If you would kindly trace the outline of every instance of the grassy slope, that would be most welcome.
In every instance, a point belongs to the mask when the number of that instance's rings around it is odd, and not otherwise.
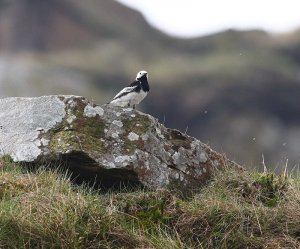
[[[299,206],[300,200],[300,182],[299,178],[292,179],[265,173],[227,170],[223,173],[217,174],[211,184],[200,190],[190,199],[180,199],[166,190],[155,191],[117,192],[102,194],[97,193],[89,189],[72,185],[68,178],[50,170],[40,170],[34,173],[23,172],[20,166],[5,159],[1,161],[0,180],[0,248],[7,248],[273,248],[300,248],[300,222]]]

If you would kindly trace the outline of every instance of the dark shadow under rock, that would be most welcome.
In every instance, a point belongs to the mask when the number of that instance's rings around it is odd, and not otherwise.
[[[87,184],[94,187],[94,188],[104,190],[104,191],[112,189],[121,189],[142,188],[143,186],[139,180],[137,174],[133,171],[129,169],[124,168],[104,169],[99,167],[95,161],[90,158],[85,154],[81,152],[75,152],[70,154],[61,156],[60,161],[63,162],[63,167],[70,173],[72,181],[77,184]]]

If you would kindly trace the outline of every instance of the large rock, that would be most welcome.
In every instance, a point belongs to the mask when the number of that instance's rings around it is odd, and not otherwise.
[[[36,98],[6,98],[0,100],[0,149],[2,155],[10,155],[14,161],[32,163],[49,162],[58,161],[57,165],[64,165],[81,177],[87,177],[95,179],[105,187],[123,183],[137,184],[153,188],[158,188],[166,186],[191,189],[199,187],[208,180],[214,170],[223,168],[229,161],[198,140],[176,130],[166,128],[151,116],[129,108],[112,107],[108,105],[98,106],[81,97],[75,96],[44,96]]]

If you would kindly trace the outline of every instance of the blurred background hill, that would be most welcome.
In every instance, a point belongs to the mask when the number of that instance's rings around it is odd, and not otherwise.
[[[212,35],[190,39],[181,39],[169,36],[151,27],[140,13],[112,0],[91,0],[87,1],[75,0],[26,0],[18,1],[0,0],[0,97],[17,96],[36,96],[54,94],[72,94],[85,96],[99,104],[107,103],[116,92],[133,80],[140,69],[144,69],[149,72],[151,92],[138,108],[156,117],[167,126],[179,129],[207,143],[216,150],[224,152],[231,158],[250,167],[259,165],[263,153],[267,164],[273,167],[284,164],[288,157],[290,167],[298,166],[300,161],[300,30],[289,34],[274,35],[258,30],[239,31],[229,30]]]

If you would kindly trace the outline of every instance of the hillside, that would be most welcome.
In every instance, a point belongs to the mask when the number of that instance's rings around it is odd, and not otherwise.
[[[28,0],[20,2],[10,3],[6,1],[1,2],[1,12],[0,39],[1,49],[13,51],[43,51],[69,49],[76,47],[82,48],[92,44],[97,39],[104,38],[132,44],[132,46],[152,37],[166,37],[161,33],[157,32],[150,27],[139,13],[124,7],[116,2],[107,0],[99,1],[93,0],[86,4],[79,0],[52,0],[48,1]]]
[[[151,93],[139,108],[156,117],[168,126],[183,130],[227,154],[238,161],[254,167],[259,165],[263,153],[268,164],[273,168],[284,163],[288,157],[290,168],[299,164],[300,130],[300,109],[299,105],[300,93],[299,65],[300,61],[300,31],[282,35],[271,35],[260,30],[244,31],[229,30],[218,34],[187,40],[169,37],[149,26],[140,13],[132,10],[114,1],[98,1],[62,0],[40,1],[25,0],[21,2],[0,1],[0,96],[34,96],[50,94],[75,94],[93,98],[99,103],[106,103],[119,89],[132,80],[139,69],[147,69],[150,75]]]

